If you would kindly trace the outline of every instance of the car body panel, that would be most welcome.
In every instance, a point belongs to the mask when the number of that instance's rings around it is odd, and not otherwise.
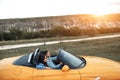
[[[63,79],[70,80],[80,80],[80,74],[78,70],[78,69],[71,70],[64,72],[66,71],[62,71],[60,68],[59,70],[55,69],[48,70],[42,69],[42,70],[34,68],[23,66],[14,65],[12,64],[16,59],[21,57],[20,55],[19,57],[7,58],[0,61],[0,80],[36,80],[40,79],[47,80],[65,80]],[[72,79],[71,77],[72,75]]]
[[[28,67],[30,68],[27,67],[14,65],[12,64],[14,60],[18,59],[16,58],[22,57],[20,56],[18,57],[16,57],[4,59],[0,61],[0,80],[32,80],[32,76],[33,68],[32,68]]]
[[[84,58],[85,58],[87,62],[87,66],[83,67],[85,68],[79,69],[79,70],[81,74],[81,80],[120,80],[120,63],[115,61],[104,58],[91,56],[84,56]]]
[[[46,80],[80,80],[80,75],[78,70],[77,69],[66,71],[59,70],[57,69],[58,70],[55,69],[51,70],[53,69],[49,70],[43,70],[45,69],[41,70],[40,69],[38,70],[39,69],[34,69],[33,78],[33,80],[41,80],[39,79]]]

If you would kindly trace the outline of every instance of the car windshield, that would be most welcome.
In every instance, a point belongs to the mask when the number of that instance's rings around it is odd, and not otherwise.
[[[60,49],[59,51],[58,58],[60,60],[64,62],[64,64],[68,65],[69,67],[73,69],[80,68],[84,67],[86,63],[85,59],[81,57],[79,58],[65,51]]]
[[[69,61],[67,62],[76,67],[80,65],[79,64],[83,63],[82,62],[80,59],[66,52],[65,53],[63,57],[64,60]]]

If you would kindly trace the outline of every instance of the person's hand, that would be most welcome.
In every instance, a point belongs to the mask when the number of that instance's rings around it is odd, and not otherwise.
[[[63,62],[60,62],[61,65],[63,65]]]

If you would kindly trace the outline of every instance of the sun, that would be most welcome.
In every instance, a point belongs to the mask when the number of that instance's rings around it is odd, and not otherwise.
[[[91,14],[98,16],[103,16],[107,14],[111,14],[110,13],[109,9],[110,10],[109,6],[105,5],[104,6],[100,6],[93,8],[93,11],[92,9]]]
[[[93,0],[94,2],[93,4],[93,2],[89,4],[88,3],[86,9],[87,13],[92,14],[96,16],[102,16],[108,14],[110,14],[112,9],[114,8],[110,5],[109,4],[106,0],[106,2],[102,0],[98,1],[99,0]]]
[[[105,11],[104,12],[102,11],[98,11],[94,12],[90,13],[90,14],[100,17],[108,14],[111,14]]]
[[[91,14],[98,16],[102,16],[110,13],[110,9],[108,5],[102,5],[104,6],[100,6],[94,7],[92,11],[91,10]]]

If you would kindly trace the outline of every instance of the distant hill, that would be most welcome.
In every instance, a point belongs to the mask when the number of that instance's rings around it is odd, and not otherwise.
[[[120,14],[111,14],[103,16],[97,16],[86,14],[81,14],[79,15],[72,15],[58,16],[42,17],[28,18],[24,18],[8,19],[1,19],[0,22],[0,31],[10,32],[9,31],[9,29],[12,28],[16,28],[21,30],[34,31],[43,30],[50,29],[57,26],[64,26],[66,28],[73,27],[77,27],[75,26],[83,28],[96,27],[98,28],[102,26],[109,27],[120,27]]]

